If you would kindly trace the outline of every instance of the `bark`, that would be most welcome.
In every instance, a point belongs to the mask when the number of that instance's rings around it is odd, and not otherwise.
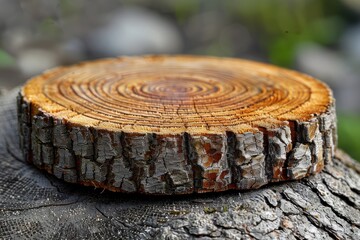
[[[360,165],[340,151],[331,160],[333,164],[327,164],[321,173],[296,181],[277,182],[252,191],[232,191],[224,193],[196,194],[185,196],[145,196],[134,194],[113,193],[92,187],[84,187],[62,181],[33,167],[24,161],[18,144],[18,138],[15,100],[18,89],[0,98],[0,239],[175,239],[341,239],[360,239]],[[121,184],[129,189],[133,187],[130,183],[115,176],[128,176],[127,168],[129,163],[118,157],[123,143],[128,142],[135,150],[138,143],[137,138],[127,139],[121,138],[110,146],[106,143],[115,136],[97,132],[100,143],[95,150],[84,144],[74,144],[74,151],[85,160],[95,151],[99,151],[96,160],[87,162],[83,167],[83,179],[100,179],[104,177],[100,163],[112,160],[114,184]],[[39,164],[52,164],[48,154],[57,154],[42,148],[48,144],[47,133],[52,131],[61,136],[55,144],[59,153],[54,164],[60,168],[59,174],[71,181],[74,164],[67,149],[70,144],[68,139],[81,139],[86,142],[90,133],[82,130],[74,130],[70,134],[61,127],[55,128],[57,122],[42,124],[35,122],[39,128],[36,140],[41,146],[37,154],[41,155],[43,160]],[[304,176],[304,171],[297,170],[303,166],[308,167],[321,160],[312,157],[317,151],[321,151],[321,146],[299,143],[296,151],[290,153],[292,161],[291,174]],[[246,177],[246,163],[234,161],[231,167],[245,177],[238,179],[240,185]],[[286,152],[287,141],[282,138],[288,136],[285,127],[279,134],[280,142],[274,138],[273,143],[279,145]],[[253,160],[256,155],[256,165],[263,165],[260,142],[252,152]],[[310,130],[303,136],[308,142],[320,137],[322,128],[314,131]],[[256,137],[237,136],[237,142],[245,142]],[[135,159],[144,152],[128,151],[129,156]],[[186,169],[186,161],[180,158],[178,165]],[[143,186],[151,188],[156,179],[152,179]],[[214,149],[221,149],[222,140],[213,145]],[[22,138],[32,138],[31,134],[24,131]],[[283,154],[273,155],[281,163]],[[174,177],[171,181],[176,186],[179,180]],[[189,141],[204,141],[204,139],[189,139]],[[239,154],[244,154],[244,150],[240,147]],[[254,178],[255,184],[262,181]],[[201,171],[197,174],[208,174]],[[219,170],[224,166],[218,165]]]
[[[99,187],[114,191],[165,195],[227,191],[233,189],[255,189],[272,182],[300,179],[320,172],[326,164],[331,164],[336,144],[336,119],[335,108],[330,90],[320,82],[297,73],[270,66],[238,60],[188,57],[145,57],[146,58],[111,59],[65,68],[59,68],[34,78],[24,86],[18,97],[18,115],[21,148],[27,161],[67,182]]]

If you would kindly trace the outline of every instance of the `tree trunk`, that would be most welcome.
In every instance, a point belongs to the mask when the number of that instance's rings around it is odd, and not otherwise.
[[[255,189],[272,182],[295,180],[320,172],[326,163],[331,164],[336,144],[336,119],[333,99],[330,90],[322,83],[302,74],[268,65],[241,60],[183,56],[158,56],[101,60],[68,67],[54,69],[34,78],[24,86],[19,96],[18,105],[21,147],[27,161],[68,182],[99,187],[114,191],[167,195],[224,191],[234,189],[242,190]]]
[[[246,191],[232,191],[224,193],[196,194],[185,196],[171,196],[163,197],[113,193],[91,187],[84,187],[70,184],[42,172],[23,161],[23,157],[18,145],[18,137],[15,99],[19,90],[15,90],[0,98],[0,239],[170,239],[225,239],[360,239],[360,166],[341,151],[333,158],[333,165],[326,165],[324,170],[320,173],[302,180],[271,184],[256,190]]]

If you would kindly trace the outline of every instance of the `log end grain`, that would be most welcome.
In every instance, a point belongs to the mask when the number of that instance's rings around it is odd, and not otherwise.
[[[330,89],[319,81],[299,73],[264,64],[236,59],[183,56],[146,56],[109,59],[83,63],[73,66],[56,68],[32,79],[22,88],[18,98],[18,114],[20,134],[20,144],[27,161],[65,181],[100,187],[114,191],[153,194],[181,194],[258,188],[268,183],[302,178],[321,171],[325,164],[331,164],[336,144],[336,119],[334,102]]]

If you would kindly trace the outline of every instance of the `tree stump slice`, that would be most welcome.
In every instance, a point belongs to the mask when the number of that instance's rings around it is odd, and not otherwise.
[[[255,190],[245,191],[231,191],[219,193],[197,194],[178,196],[142,196],[138,193],[130,194],[116,193],[67,183],[50,174],[42,172],[25,162],[18,144],[19,135],[17,129],[16,108],[16,96],[20,90],[16,89],[0,97],[0,239],[156,239],[310,239],[360,239],[360,165],[338,149],[332,160],[333,164],[326,164],[323,171],[298,181],[289,181],[274,183]]]
[[[99,187],[113,191],[164,195],[215,192],[233,189],[256,189],[268,183],[298,179],[320,172],[326,164],[331,164],[336,145],[336,119],[334,103],[331,92],[326,85],[306,75],[265,64],[236,59],[182,56],[147,56],[110,59],[82,63],[74,66],[56,68],[32,79],[21,89],[18,99],[18,113],[21,149],[27,161],[67,182]]]

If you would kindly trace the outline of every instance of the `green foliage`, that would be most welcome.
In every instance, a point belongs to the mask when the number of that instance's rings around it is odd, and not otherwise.
[[[172,9],[173,7],[176,17],[176,19],[181,23],[188,19],[191,16],[198,10],[199,6],[199,1],[187,0],[182,0],[180,1],[170,1],[169,4],[172,4]]]
[[[270,1],[255,0],[251,1],[231,2],[228,6],[228,10],[253,31],[260,36],[262,45],[268,52],[270,61],[277,65],[288,67],[292,65],[297,47],[304,42],[314,42],[325,45],[329,45],[335,43],[344,25],[340,16],[340,10],[338,1],[331,1],[319,0],[315,1],[309,0],[276,0]]]
[[[310,25],[305,28],[300,32],[292,32],[291,30],[287,30],[282,34],[276,37],[269,42],[268,46],[268,50],[270,61],[274,64],[287,67],[291,66],[292,63],[295,56],[296,50],[299,45],[306,42],[316,42],[325,45],[331,44],[335,42],[339,33],[342,28],[343,24],[340,18],[336,17],[328,17],[330,18],[320,19],[315,21]]]
[[[62,33],[59,27],[57,22],[53,19],[49,17],[41,21],[41,22],[38,27],[40,33],[41,31],[44,35],[54,37],[52,38],[60,37]]]
[[[360,161],[360,148],[359,144],[360,128],[360,116],[343,115],[341,114],[339,115],[338,116],[338,127],[339,143],[339,147],[348,153],[354,158]]]
[[[73,1],[69,0],[61,0],[59,3],[59,5],[62,15],[66,16],[70,16],[76,14],[78,10],[75,5]]]
[[[0,48],[0,68],[4,68],[13,66],[15,63],[15,61],[12,56],[10,56],[7,52]]]

